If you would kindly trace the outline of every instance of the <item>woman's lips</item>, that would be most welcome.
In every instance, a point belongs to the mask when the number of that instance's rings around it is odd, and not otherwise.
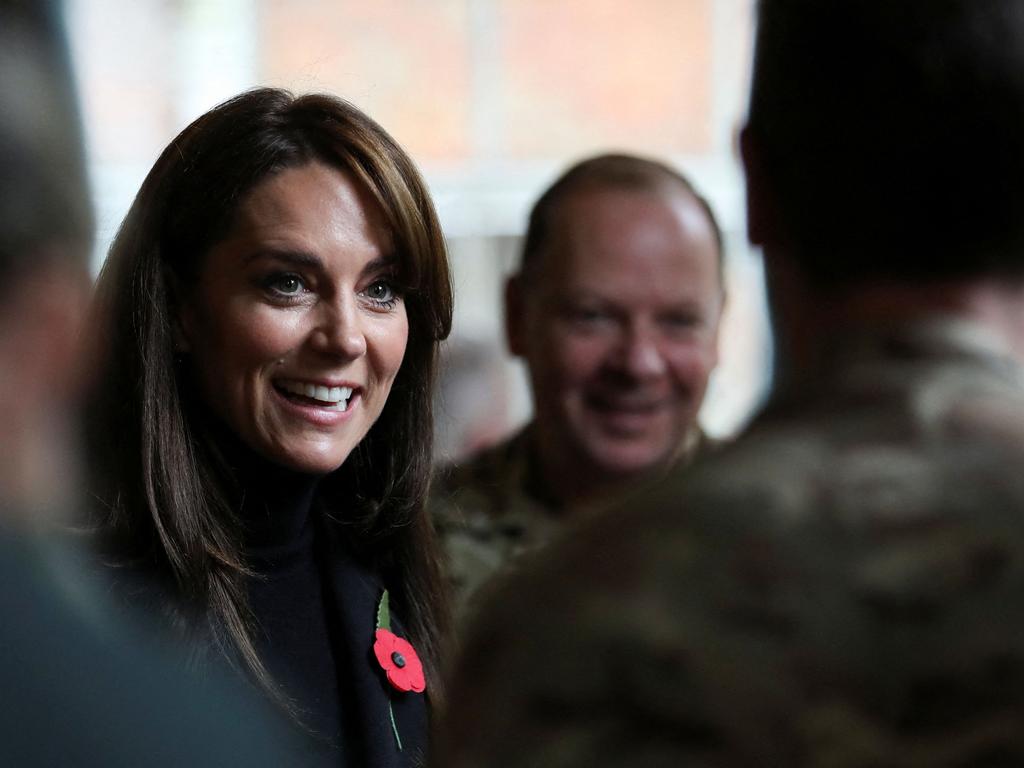
[[[291,379],[273,381],[273,389],[279,403],[289,412],[307,421],[319,426],[332,426],[347,420],[360,400],[361,392],[359,388],[350,386],[329,386]]]
[[[291,379],[281,379],[274,382],[274,386],[287,397],[301,403],[338,410],[345,411],[354,391],[352,386],[328,386],[313,382]]]

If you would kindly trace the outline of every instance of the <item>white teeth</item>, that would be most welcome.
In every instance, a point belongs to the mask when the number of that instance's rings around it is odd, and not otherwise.
[[[352,387],[329,387],[296,381],[288,380],[278,380],[277,385],[282,389],[288,392],[317,400],[328,405],[330,408],[343,411],[347,410],[348,402],[354,392]]]

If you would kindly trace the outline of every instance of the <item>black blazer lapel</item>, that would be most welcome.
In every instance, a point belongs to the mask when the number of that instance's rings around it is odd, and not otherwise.
[[[352,713],[349,725],[345,730],[360,740],[358,748],[348,752],[362,754],[362,763],[368,768],[411,768],[425,762],[428,727],[425,694],[399,691],[392,687],[373,653],[377,610],[384,588],[381,576],[352,556],[336,534],[331,536],[331,549],[329,553],[330,595],[338,618],[339,642],[336,650],[341,694],[345,700],[344,710]],[[399,618],[392,613],[392,632],[408,640],[408,635]],[[392,710],[402,746],[399,750],[391,718]]]

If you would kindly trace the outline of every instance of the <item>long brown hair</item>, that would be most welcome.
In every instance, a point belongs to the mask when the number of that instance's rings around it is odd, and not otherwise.
[[[394,238],[409,324],[407,351],[382,415],[345,463],[320,485],[330,524],[345,526],[345,536],[379,567],[422,655],[436,703],[440,688],[438,662],[449,619],[433,531],[424,509],[432,449],[431,400],[438,342],[450,333],[452,294],[445,244],[427,188],[409,157],[379,125],[347,102],[324,94],[298,97],[277,89],[257,89],[233,98],[194,121],[164,150],[143,184],[115,240],[97,286],[94,327],[107,355],[88,412],[92,491],[103,541],[118,560],[138,563],[168,584],[172,599],[169,613],[183,630],[209,631],[227,652],[239,656],[258,683],[272,693],[276,690],[256,652],[251,635],[241,528],[231,504],[231,487],[175,358],[173,284],[195,280],[206,252],[226,235],[240,201],[254,186],[280,170],[317,161],[345,171],[361,182],[383,210]]]

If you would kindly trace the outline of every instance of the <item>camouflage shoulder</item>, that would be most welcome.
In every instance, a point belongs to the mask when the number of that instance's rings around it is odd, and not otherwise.
[[[633,744],[670,759],[710,759],[709,765],[980,765],[986,753],[1024,757],[1024,740],[1010,724],[1024,709],[1024,685],[993,669],[1024,669],[1024,611],[1017,596],[1024,590],[1024,572],[1014,566],[1024,556],[1024,529],[1014,522],[1024,496],[1020,482],[1001,488],[975,472],[980,466],[941,459],[922,485],[913,474],[905,490],[891,483],[915,466],[897,453],[860,452],[823,430],[796,428],[756,434],[690,473],[676,476],[638,502],[590,521],[533,560],[488,603],[464,648],[471,678],[457,676],[451,694],[494,722],[469,721],[466,729],[487,735],[474,747],[472,731],[452,735],[484,754],[521,755],[520,765],[542,765],[548,750],[575,750],[573,764],[610,765],[608,729],[576,714],[553,725],[554,713],[601,713],[624,749]],[[923,518],[922,487],[942,476],[935,516]],[[838,468],[842,483],[864,476],[883,479],[881,485],[837,486],[822,481]],[[561,732],[561,743],[542,740],[523,750],[522,733]],[[472,697],[493,695],[496,685],[504,692],[503,708]],[[541,717],[528,704],[540,699],[556,703]]]
[[[436,521],[443,523],[452,523],[463,521],[468,513],[494,515],[499,513],[503,499],[514,485],[516,468],[522,461],[523,443],[522,432],[461,461],[444,464],[436,470],[432,479],[428,506]]]

